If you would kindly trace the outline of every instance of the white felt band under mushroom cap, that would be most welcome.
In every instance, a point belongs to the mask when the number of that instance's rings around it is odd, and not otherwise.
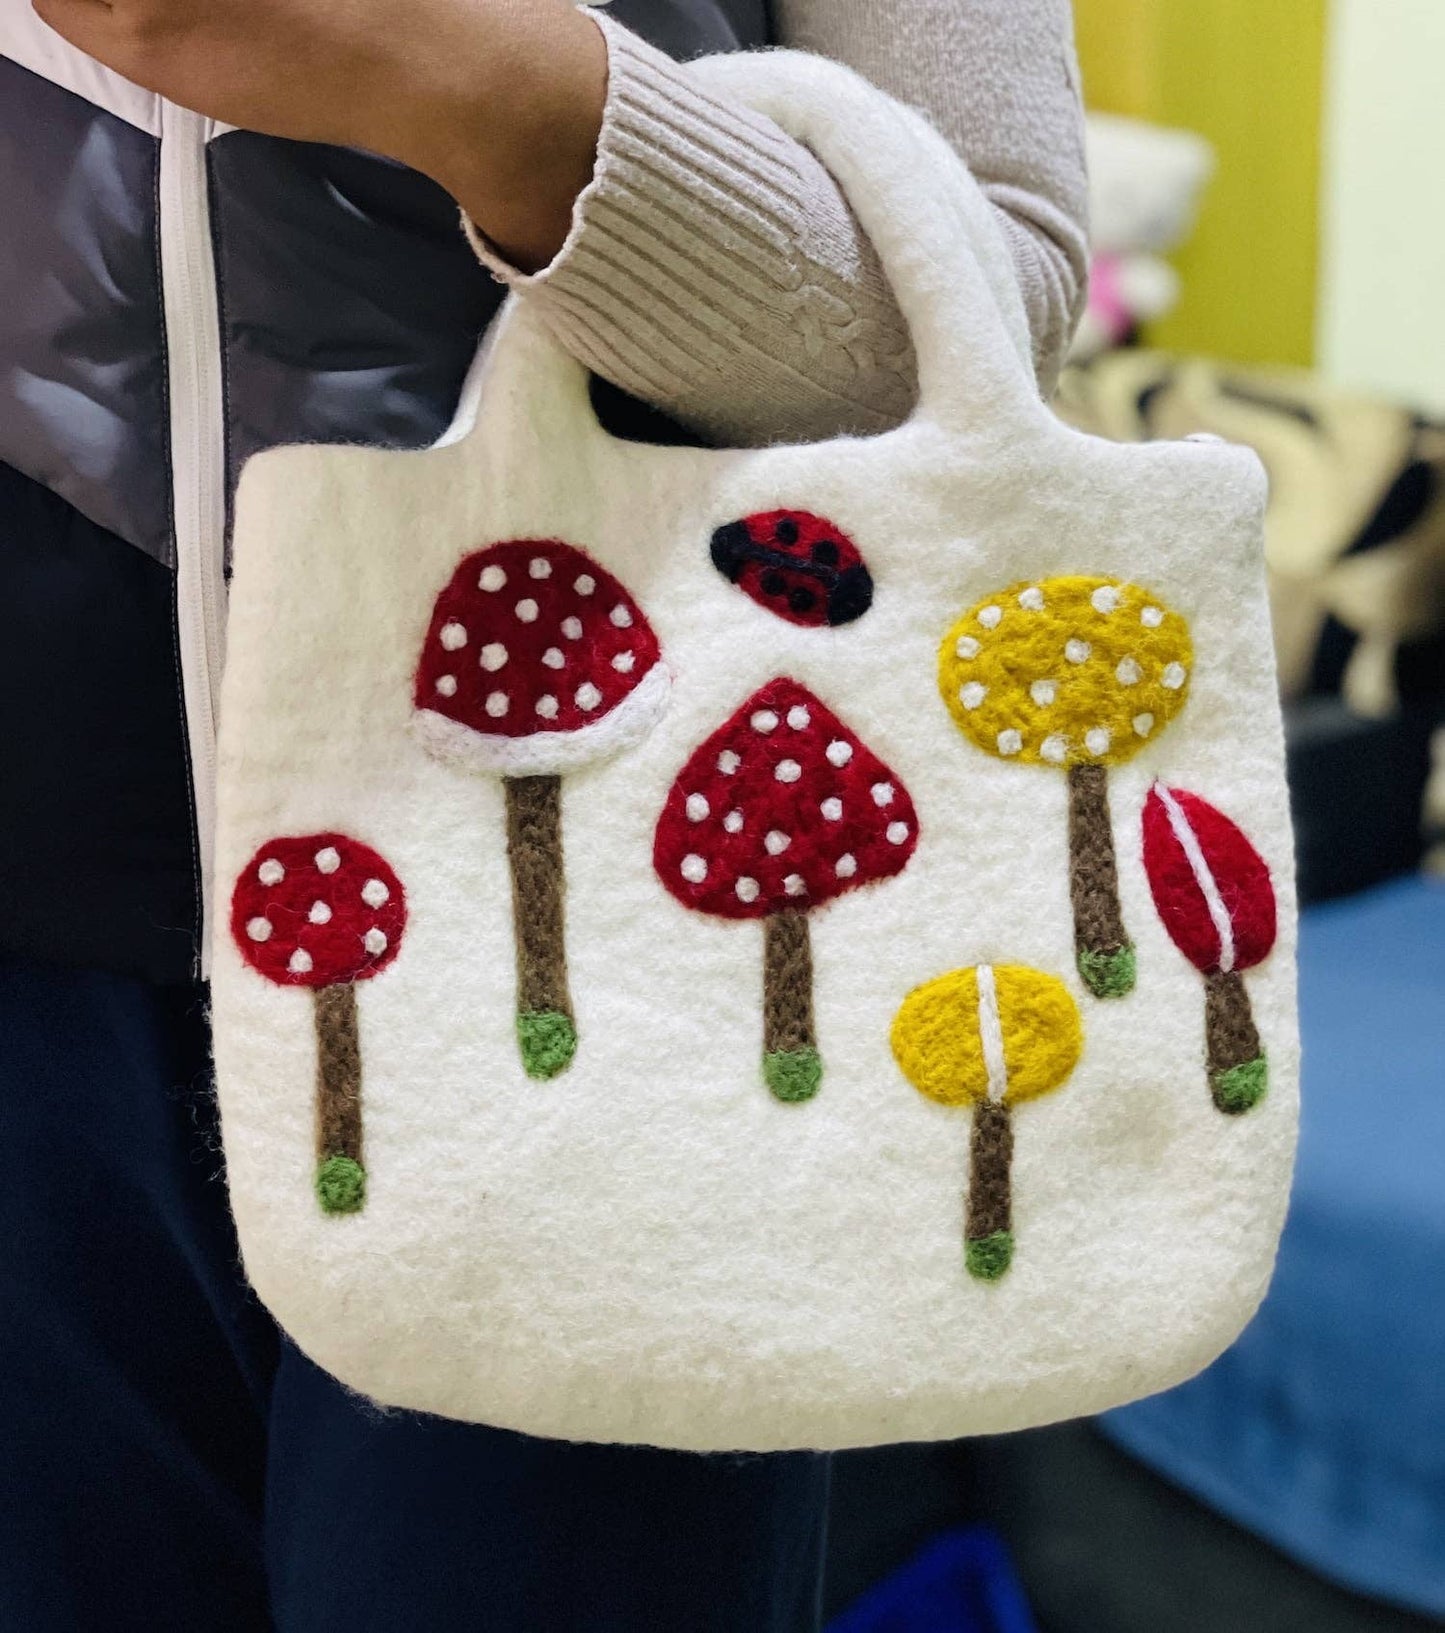
[[[466,771],[509,776],[560,775],[580,769],[629,747],[645,737],[663,713],[671,687],[671,676],[664,661],[658,660],[629,693],[605,717],[570,731],[538,731],[523,737],[479,732],[426,707],[415,710],[413,727],[428,750],[439,759]]]

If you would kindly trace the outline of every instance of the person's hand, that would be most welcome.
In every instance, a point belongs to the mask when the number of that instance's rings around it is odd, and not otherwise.
[[[549,261],[566,236],[572,202],[591,175],[605,94],[607,57],[600,32],[569,0],[32,0],[40,18],[82,50],[142,87],[219,121],[283,137],[367,148],[424,171],[452,192],[499,248],[520,265],[534,267]]]

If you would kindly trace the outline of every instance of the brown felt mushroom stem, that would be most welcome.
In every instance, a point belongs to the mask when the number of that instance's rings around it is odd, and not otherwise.
[[[1108,798],[1107,771],[1102,765],[1075,765],[1068,771],[1068,809],[1070,888],[1078,966],[1084,981],[1098,998],[1123,996],[1132,990],[1135,983],[1135,953],[1124,926],[1118,892],[1117,866]]]
[[[1005,1273],[1011,1261],[1013,1242],[1011,1220],[1011,1172],[1013,1141],[1011,1114],[1006,1104],[984,1099],[974,1110],[971,1128],[969,1176],[965,1226],[967,1269],[981,1280],[996,1280]]]
[[[323,1208],[332,1213],[358,1212],[364,1199],[362,1072],[355,984],[346,982],[320,987],[313,992],[317,1047],[316,1114],[317,1194]]]
[[[820,1084],[822,1067],[816,1044],[813,999],[813,970],[809,922],[804,912],[771,913],[764,921],[764,1076],[776,1098],[793,1103],[812,1098]]]
[[[1267,1081],[1267,1068],[1247,989],[1240,971],[1223,972],[1217,970],[1206,974],[1206,1044],[1207,1066],[1212,1096],[1219,1110],[1231,1115],[1247,1111],[1263,1097]]]
[[[575,1021],[568,981],[565,929],[565,879],[561,824],[561,780],[556,774],[505,778],[507,852],[511,875],[517,974],[517,1019],[519,1043],[526,1071],[535,1078],[550,1078],[569,1065],[576,1048]]]

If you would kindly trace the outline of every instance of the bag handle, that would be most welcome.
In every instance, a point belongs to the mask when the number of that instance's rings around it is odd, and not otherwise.
[[[919,372],[919,400],[908,425],[927,421],[959,434],[975,430],[985,416],[1050,418],[1038,395],[1026,317],[1011,258],[991,208],[964,162],[922,116],[892,99],[848,68],[808,53],[776,50],[700,58],[688,66],[711,91],[754,107],[811,148],[838,182],[874,246],[913,339]],[[438,447],[464,441],[488,420],[488,433],[520,457],[545,451],[532,446],[545,404],[550,437],[580,448],[607,437],[589,406],[586,369],[565,352],[521,299],[513,296],[490,329],[469,375],[453,422]]]
[[[923,116],[886,95],[850,69],[824,58],[793,50],[711,56],[688,65],[712,92],[742,100],[809,147],[835,178],[876,251],[914,342],[919,372],[919,416],[962,432],[1004,404],[1047,418],[1037,390],[1027,320],[1010,253],[993,211],[965,163]]]

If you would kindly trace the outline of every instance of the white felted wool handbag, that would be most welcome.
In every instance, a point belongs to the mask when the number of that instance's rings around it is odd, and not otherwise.
[[[922,400],[907,425],[876,438],[738,452],[621,443],[598,426],[584,373],[521,305],[509,308],[453,434],[426,453],[289,447],[254,459],[240,484],[222,751],[213,1017],[229,1180],[248,1276],[281,1323],[315,1361],[378,1401],[559,1437],[700,1449],[834,1447],[1010,1429],[1101,1409],[1183,1380],[1234,1338],[1268,1283],[1291,1170],[1297,1079],[1291,846],[1261,553],[1262,471],[1250,452],[1205,441],[1118,447],[1065,429],[1038,401],[1008,256],[978,188],[938,134],[843,68],[776,52],[712,60],[694,70],[812,145],[840,182],[882,257],[916,341]]]

